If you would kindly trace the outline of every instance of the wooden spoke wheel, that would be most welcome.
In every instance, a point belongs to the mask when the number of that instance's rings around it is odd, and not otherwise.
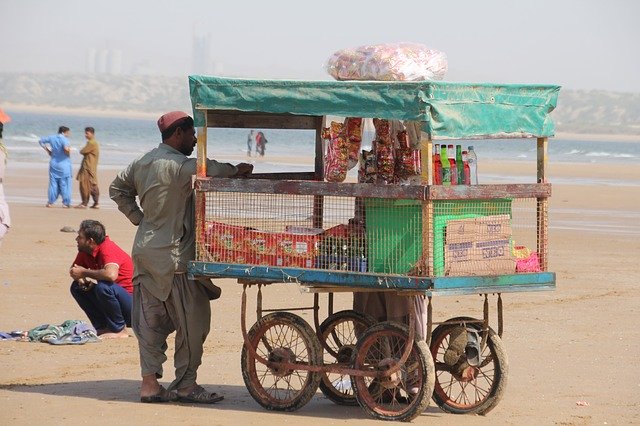
[[[367,328],[375,324],[375,318],[352,310],[338,311],[331,315],[320,325],[318,334],[325,351],[325,363],[337,363],[350,368],[358,337],[362,335]],[[350,376],[346,374],[323,372],[321,376],[320,389],[327,398],[339,405],[358,405],[353,389]]]
[[[459,321],[458,324],[441,324],[433,330],[430,348],[435,363],[436,379],[433,398],[437,405],[444,411],[456,414],[485,414],[495,407],[503,396],[506,386],[508,371],[508,360],[500,337],[490,328],[486,334],[486,342],[481,350],[480,363],[476,365],[470,365],[464,352],[464,346],[466,342],[466,328],[474,328],[482,337],[482,325],[477,323],[464,323],[474,318],[454,318],[447,321]]]
[[[398,371],[388,376],[382,375],[378,377],[352,376],[357,401],[367,413],[376,418],[386,420],[410,421],[422,413],[428,405],[432,395],[434,383],[434,369],[433,360],[424,341],[414,340],[407,360]],[[383,322],[368,328],[358,340],[353,361],[353,368],[377,373],[381,373],[395,366],[400,362],[404,349],[408,342],[408,327],[392,322]]]
[[[274,312],[263,317],[255,323],[248,333],[249,344],[256,350],[256,354],[268,361],[271,365],[265,365],[252,356],[245,343],[241,355],[242,374],[246,387],[253,398],[266,409],[280,411],[294,411],[305,405],[317,391],[320,380],[320,373],[296,369],[294,364],[322,365],[322,350],[314,331],[301,317],[287,312]]]

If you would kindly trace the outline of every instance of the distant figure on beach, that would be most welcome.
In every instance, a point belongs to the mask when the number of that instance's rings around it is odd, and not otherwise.
[[[86,145],[80,150],[80,154],[84,156],[78,172],[77,177],[81,199],[81,203],[75,207],[87,209],[90,197],[93,199],[92,209],[99,209],[99,190],[97,174],[97,168],[99,157],[99,144],[95,137],[95,129],[92,127],[86,127],[85,130]]]
[[[248,135],[247,140],[247,156],[251,157],[251,152],[253,148],[254,130],[251,130]]]
[[[197,144],[193,118],[181,111],[172,111],[161,116],[157,122],[162,141],[158,146],[133,162],[116,176],[110,186],[110,196],[120,210],[137,228],[132,253],[135,264],[133,329],[138,339],[142,380],[139,400],[144,403],[159,403],[173,401],[210,404],[221,401],[223,396],[207,390],[197,383],[197,370],[201,364],[205,341],[211,326],[211,300],[219,298],[222,291],[208,279],[193,280],[187,273],[187,262],[195,259],[195,201],[192,179],[196,172],[197,158],[189,158]],[[205,158],[207,176],[216,177],[248,176],[254,167],[246,163],[234,165]],[[163,375],[163,364],[166,360],[167,338],[175,331],[175,348],[174,355],[175,379],[167,390],[157,381]]]
[[[39,143],[50,156],[49,173],[48,201],[45,207],[52,207],[60,195],[62,197],[63,207],[70,208],[71,202],[72,174],[72,165],[70,157],[71,147],[68,138],[71,130],[65,126],[60,126],[57,134],[39,139]]]
[[[107,236],[103,224],[94,220],[83,220],[81,224],[76,238],[78,253],[70,269],[70,275],[73,279],[70,290],[72,295],[87,316],[101,338],[113,338],[128,337],[126,326],[131,327],[133,263],[131,257]]]
[[[262,131],[259,131],[256,136],[256,153],[260,155],[261,157],[264,156],[265,152],[266,145],[268,141]]]
[[[3,142],[3,130],[4,124],[10,121],[10,117],[1,110],[0,111],[0,244],[11,226],[11,222],[9,208],[5,198],[3,184],[8,154],[5,146]]]

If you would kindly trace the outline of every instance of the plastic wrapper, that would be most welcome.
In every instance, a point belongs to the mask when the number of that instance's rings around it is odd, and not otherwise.
[[[375,152],[367,150],[363,150],[360,157],[360,163],[358,177],[358,181],[362,183],[375,183],[377,179],[376,159]]]
[[[387,120],[374,118],[373,121],[375,132],[376,144],[381,145],[389,146],[393,146],[393,142],[391,138],[390,127],[390,122]]]
[[[349,159],[349,147],[345,135],[344,123],[332,122],[329,130],[323,131],[323,136],[329,136],[329,141],[325,159],[324,172],[326,181],[331,182],[343,182],[347,175]]]
[[[395,168],[394,149],[392,145],[376,144],[376,154],[377,176],[377,182],[390,184],[395,182]]]
[[[349,159],[348,168],[349,170],[355,167],[358,163],[362,137],[362,128],[363,118],[358,118],[350,117],[345,119],[344,126],[346,130],[346,135],[348,143]]]
[[[445,54],[439,51],[418,43],[401,42],[375,45],[368,45],[344,49],[337,51],[327,60],[326,67],[327,72],[334,78],[338,80],[368,80],[403,81],[442,80],[448,69],[448,62]]]
[[[395,180],[402,182],[410,181],[413,176],[420,175],[420,151],[407,148],[397,148],[395,155]]]

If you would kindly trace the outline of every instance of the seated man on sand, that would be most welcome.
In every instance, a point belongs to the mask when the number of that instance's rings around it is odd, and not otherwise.
[[[100,222],[93,220],[84,220],[81,224],[76,238],[78,253],[70,269],[70,275],[73,279],[70,290],[74,298],[86,314],[98,335],[104,338],[128,337],[126,327],[131,325],[133,263],[131,257],[125,252],[106,235],[105,228]]]

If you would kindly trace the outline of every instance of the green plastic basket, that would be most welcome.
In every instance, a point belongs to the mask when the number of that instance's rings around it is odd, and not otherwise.
[[[396,274],[407,274],[420,260],[422,253],[422,204],[420,200],[370,199],[365,199],[367,243],[369,272]],[[444,272],[444,248],[447,221],[502,214],[511,215],[511,199],[493,199],[491,200],[440,200],[433,203],[434,246],[433,251],[435,276],[442,276]]]

